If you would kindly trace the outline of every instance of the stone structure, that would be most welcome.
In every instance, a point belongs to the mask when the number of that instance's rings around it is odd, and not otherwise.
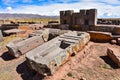
[[[23,54],[24,54],[29,51],[40,45],[44,43],[44,41],[42,37],[42,35],[40,36],[36,36],[29,38],[25,40],[16,41],[16,40],[11,42],[6,45],[6,46],[8,49],[9,54],[10,54],[15,57],[18,57],[22,55]]]
[[[53,38],[69,31],[66,30],[54,29],[46,29],[42,30],[39,30],[35,32],[30,34],[29,36],[31,37],[24,40],[19,39],[9,42],[6,46],[8,49],[9,54],[10,54],[15,57],[18,57],[22,55],[23,54],[24,54],[29,51],[39,46],[47,41],[52,39]]]
[[[91,39],[92,41],[103,42],[110,42],[112,39],[112,34],[108,32],[104,32],[96,31],[88,31],[89,35],[90,33]]]
[[[3,41],[3,36],[1,30],[0,31],[0,42]]]
[[[55,73],[56,69],[69,60],[71,55],[74,53],[75,54],[82,49],[85,45],[90,39],[90,37],[88,33],[83,32],[79,32],[73,31],[74,32],[69,31],[71,32],[66,33],[55,38],[32,50],[26,53],[26,58],[29,65],[32,69],[36,71],[40,74],[45,75],[51,75],[54,71]]]
[[[1,30],[5,30],[12,29],[17,29],[19,26],[19,24],[2,24],[0,27]]]
[[[80,10],[80,12],[76,13],[75,14],[73,10],[64,11],[60,11],[60,24],[63,25],[69,24],[67,25],[69,25],[69,29],[72,29],[72,26],[81,26],[84,28],[82,29],[89,30],[87,29],[88,27],[88,26],[92,25],[96,25],[97,19],[97,10],[95,9],[91,9],[87,10]]]
[[[119,68],[120,66],[120,51],[116,48],[108,48],[107,50],[107,54],[111,59],[111,61],[112,59],[114,63],[115,62],[118,66]]]
[[[114,25],[120,25],[120,18],[98,18],[97,23],[97,24],[101,24]]]
[[[60,22],[61,28],[63,24],[65,28],[67,25],[69,28],[69,29],[81,31],[95,31],[112,32],[110,33],[119,35],[120,33],[120,27],[119,23],[120,25],[120,19],[118,18],[114,18],[106,19],[102,18],[104,19],[100,18],[102,19],[97,19],[97,9],[90,9],[86,10],[80,10],[80,12],[76,13],[75,14],[73,10],[61,11],[60,12]]]
[[[49,35],[48,30],[45,30],[40,33],[39,34],[41,35],[34,36],[30,38],[28,38],[24,40],[16,40],[9,42],[6,46],[8,49],[9,54],[10,54],[15,57],[19,57],[20,55],[24,54],[29,51],[42,44],[46,41],[48,40],[48,33]]]
[[[0,27],[1,32],[2,30],[3,36],[6,36],[6,33],[5,35],[4,30],[14,29],[18,29],[19,25],[20,24],[2,24]]]

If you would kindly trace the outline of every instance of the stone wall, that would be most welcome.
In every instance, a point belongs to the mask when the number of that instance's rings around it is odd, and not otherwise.
[[[108,32],[112,32],[115,26],[103,25],[97,25],[95,26],[90,26],[90,30],[93,31],[99,31]]]
[[[61,26],[63,24],[68,24],[70,29],[75,26],[71,26],[73,25],[79,25],[84,27],[85,25],[85,28],[87,24],[87,26],[92,25],[96,25],[97,19],[97,10],[95,9],[89,9],[87,10],[80,10],[80,12],[76,13],[75,14],[73,10],[61,11],[60,12],[60,22]]]
[[[97,24],[101,24],[114,25],[120,25],[120,18],[100,18],[97,20]]]
[[[97,31],[110,32],[113,34],[118,35],[120,35],[120,26],[112,25],[97,25],[95,26],[89,26],[89,30],[92,31]]]
[[[69,10],[65,11],[60,11],[60,24],[66,24],[71,25],[72,21],[71,23],[72,19],[71,21],[72,14],[75,12],[72,10]]]

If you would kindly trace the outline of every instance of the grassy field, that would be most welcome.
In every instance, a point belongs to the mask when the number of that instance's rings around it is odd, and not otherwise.
[[[59,18],[33,18],[31,19],[11,19],[5,20],[5,23],[10,23],[11,21],[14,22],[29,22],[42,23],[48,23],[48,21],[59,21]],[[4,23],[3,22],[3,20],[0,20],[0,24]]]

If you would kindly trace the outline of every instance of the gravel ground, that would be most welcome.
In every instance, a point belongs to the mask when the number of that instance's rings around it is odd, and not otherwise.
[[[69,61],[63,65],[51,76],[49,76],[42,79],[45,80],[83,80],[81,79],[86,80],[120,80],[120,70],[115,63],[113,63],[109,57],[108,58],[106,51],[108,46],[109,47],[114,47],[120,49],[120,46],[114,44],[104,43],[99,43],[89,42],[87,46],[81,51],[77,54],[75,56],[71,57],[70,61]],[[28,68],[25,59],[25,55],[23,55],[20,57],[16,59],[12,57],[12,56],[7,53],[7,51],[1,51],[0,54],[0,80],[33,80],[33,76],[35,80],[36,79],[37,79],[39,75],[35,76],[36,73],[35,73]]]

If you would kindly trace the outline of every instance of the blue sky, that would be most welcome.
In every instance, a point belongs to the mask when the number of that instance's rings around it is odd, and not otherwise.
[[[120,18],[120,0],[0,0],[0,13],[30,13],[34,14],[47,15],[59,15],[59,11],[62,10],[74,10],[75,12],[79,12],[80,9],[85,9],[96,8],[98,11],[98,17],[105,17]]]

